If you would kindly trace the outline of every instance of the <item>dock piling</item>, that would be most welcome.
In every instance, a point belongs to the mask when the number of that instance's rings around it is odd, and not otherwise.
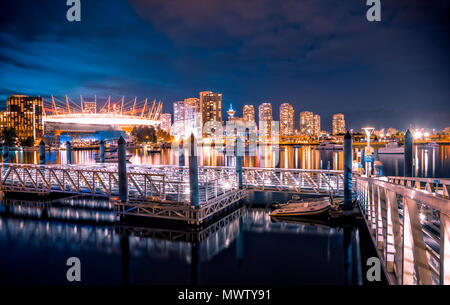
[[[101,140],[99,145],[100,155],[100,163],[104,163],[105,161],[105,142],[102,140]]]
[[[199,196],[198,173],[198,162],[196,152],[196,143],[195,138],[193,134],[191,134],[189,161],[189,170],[190,192],[190,201],[192,206],[198,207],[199,205]]]
[[[239,189],[242,189],[243,185],[242,166],[242,156],[239,150],[239,146],[240,148],[242,144],[241,138],[237,137],[235,146],[236,166],[236,172],[238,176],[238,185]]]
[[[404,137],[404,176],[407,177],[413,177],[413,138],[411,133],[409,129],[408,129]]]
[[[363,147],[361,150],[360,160],[361,164],[361,169],[364,169],[364,173],[366,169],[365,166],[365,162],[364,158],[365,154],[365,150]]]
[[[46,163],[45,148],[45,143],[42,139],[41,142],[39,144],[39,152],[40,164],[42,165]]]
[[[118,141],[118,164],[119,186],[119,198],[121,202],[126,202],[128,198],[128,183],[127,179],[126,150],[126,142],[122,135]]]
[[[71,164],[72,162],[71,145],[71,144],[68,140],[66,143],[66,154],[67,164]]]
[[[5,142],[3,145],[3,163],[9,163],[9,148],[7,143]]]
[[[350,210],[353,208],[352,205],[352,137],[348,130],[344,137],[344,194],[344,210]]]
[[[179,145],[178,155],[179,159],[179,166],[181,167],[185,166],[184,151],[183,143],[183,139],[181,139]]]

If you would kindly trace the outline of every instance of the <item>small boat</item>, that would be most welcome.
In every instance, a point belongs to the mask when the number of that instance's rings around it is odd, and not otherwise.
[[[328,198],[317,200],[294,201],[290,201],[287,203],[282,205],[277,209],[273,211],[270,215],[272,217],[290,217],[299,216],[299,217],[303,216],[318,215],[323,213],[327,211],[331,207],[330,202]]]
[[[390,142],[386,144],[386,147],[378,149],[378,153],[381,154],[404,154],[404,147],[399,145],[397,142]]]
[[[343,150],[343,146],[344,145],[340,144],[333,143],[329,141],[325,141],[319,144],[319,145],[314,148],[317,150]]]
[[[424,144],[423,148],[427,149],[428,148],[438,148],[439,146],[440,145],[436,142],[430,142],[425,144]]]
[[[118,154],[106,155],[106,153],[104,158],[105,158],[104,162],[107,163],[117,163],[118,161]],[[98,155],[95,157],[95,161],[98,163],[100,163],[100,155]],[[129,161],[132,156],[131,154],[127,154],[126,157],[126,161],[129,162]]]

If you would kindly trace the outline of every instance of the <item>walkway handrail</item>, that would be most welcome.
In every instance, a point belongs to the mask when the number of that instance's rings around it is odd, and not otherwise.
[[[377,178],[370,178],[358,176],[356,180],[356,190],[359,204],[380,257],[383,261],[389,281],[393,284],[450,284],[450,200],[445,196],[425,190],[412,188]]]
[[[391,182],[413,188],[420,189],[424,189],[430,192],[437,193],[445,196],[450,198],[450,179],[442,178],[433,178],[411,177],[403,177],[391,176],[387,179]]]

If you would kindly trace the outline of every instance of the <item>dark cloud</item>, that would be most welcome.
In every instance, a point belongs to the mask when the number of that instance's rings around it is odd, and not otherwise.
[[[39,0],[38,1],[2,1],[0,5],[0,85],[0,101],[13,92],[30,93],[39,92],[43,95],[124,95],[162,99],[168,112],[172,101],[193,96],[206,89],[222,92],[226,108],[231,102],[238,112],[245,103],[259,104],[264,101],[272,102],[276,116],[280,104],[287,101],[293,104],[296,111],[311,110],[323,116],[324,128],[329,129],[329,119],[334,112],[344,112],[354,129],[368,121],[380,125],[389,123],[386,118],[392,119],[393,127],[406,128],[411,121],[441,127],[448,125],[449,103],[449,81],[448,38],[449,2],[444,0],[410,0],[382,1],[382,23],[370,23],[365,20],[366,0],[335,1],[331,0],[238,0],[178,0],[82,1],[82,23],[70,23],[65,20],[67,8],[64,1]],[[402,109],[408,109],[408,115],[402,116]],[[413,114],[423,116],[422,121]]]

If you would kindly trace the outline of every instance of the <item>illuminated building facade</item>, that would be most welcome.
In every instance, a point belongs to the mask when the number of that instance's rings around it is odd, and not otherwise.
[[[243,119],[249,122],[255,122],[255,109],[253,105],[245,105],[243,108]]]
[[[195,120],[196,118],[200,118],[201,120],[200,103],[200,99],[198,98],[188,98],[184,99],[184,120],[187,121],[191,122]]]
[[[182,101],[178,101],[173,103],[174,117],[174,122],[179,121],[184,121],[184,102]]]
[[[293,107],[288,103],[282,103],[280,107],[280,135],[283,136],[292,136],[294,132],[294,112],[295,114]]]
[[[202,125],[209,121],[216,121],[222,124],[222,93],[214,93],[210,91],[204,91],[200,93],[200,101],[201,113]]]
[[[42,122],[43,108],[43,97],[30,97],[23,95],[14,95],[7,98],[7,108],[6,115],[7,127],[15,129],[19,139],[24,140],[32,136],[36,140],[43,137],[43,126]]]
[[[5,111],[1,111],[0,114],[0,131],[7,127],[7,112]]]
[[[272,112],[272,105],[269,103],[264,103],[259,106],[258,112],[259,116],[259,130],[261,138],[265,139],[269,139],[271,136],[271,127],[273,119]]]
[[[161,125],[161,129],[170,134],[171,130],[172,122],[172,117],[170,113],[164,113],[160,115]]]
[[[172,133],[179,136],[186,137],[193,133],[198,138],[201,134],[202,125],[201,123],[200,100],[197,98],[188,98],[183,101],[178,101],[173,103],[174,109],[174,128],[172,128]]]
[[[341,134],[345,133],[345,121],[343,113],[333,114],[332,125],[332,131],[333,135]]]
[[[300,133],[303,135],[313,136],[314,134],[314,116],[313,112],[308,111],[304,111],[300,113]]]
[[[314,123],[313,134],[315,137],[319,137],[321,134],[321,120],[320,115],[316,114],[315,114],[313,118]]]

